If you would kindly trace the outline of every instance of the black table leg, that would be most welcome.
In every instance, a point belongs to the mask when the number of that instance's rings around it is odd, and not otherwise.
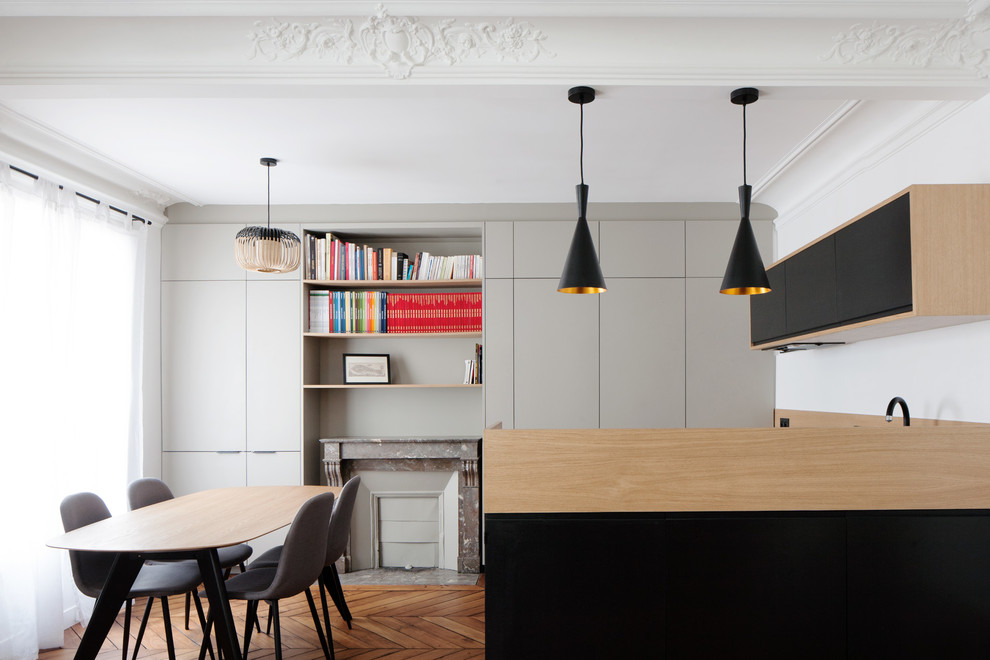
[[[96,602],[93,614],[75,654],[75,660],[94,660],[101,648],[144,562],[143,558],[135,554],[119,553],[114,561],[106,582]]]
[[[221,573],[217,550],[213,548],[199,551],[195,553],[213,616],[218,644],[223,656],[227,660],[241,660],[242,656],[239,648],[237,636]]]

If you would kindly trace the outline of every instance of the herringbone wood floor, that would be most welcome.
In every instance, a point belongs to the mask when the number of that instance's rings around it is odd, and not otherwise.
[[[384,659],[465,660],[471,658],[484,658],[484,586],[370,586],[344,585],[345,597],[353,617],[353,629],[349,630],[329,600],[335,655],[340,660],[359,660]],[[304,594],[280,603],[284,660],[321,660],[323,655]],[[177,660],[197,660],[202,633],[193,610],[189,631],[183,629],[183,596],[170,599]],[[138,660],[167,660],[164,625],[160,607],[156,602],[142,644]],[[65,631],[65,648],[41,652],[38,660],[71,660],[82,633],[81,627],[77,625]],[[124,617],[122,612],[98,656],[98,660],[120,660]],[[251,642],[249,660],[274,660],[274,638],[255,632]],[[145,599],[135,602],[129,648],[131,653]],[[232,604],[237,630],[243,634],[245,603],[235,600]],[[268,606],[262,604],[259,609],[263,629]],[[319,608],[319,596],[314,586],[313,593]]]

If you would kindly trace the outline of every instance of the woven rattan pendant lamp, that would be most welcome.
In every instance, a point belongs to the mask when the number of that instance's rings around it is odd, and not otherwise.
[[[768,293],[771,289],[750,220],[750,213],[752,189],[746,180],[746,106],[759,99],[759,91],[754,88],[742,88],[732,91],[730,98],[732,104],[743,105],[743,185],[738,188],[741,219],[719,293],[737,295],[748,295]]]
[[[300,238],[290,231],[271,227],[271,207],[270,178],[271,170],[278,162],[275,158],[263,157],[259,161],[267,169],[268,189],[267,212],[267,226],[249,226],[237,233],[235,240],[235,258],[239,266],[246,270],[267,273],[280,273],[293,271],[299,266],[301,251]]]
[[[597,255],[586,218],[589,187],[584,184],[583,169],[583,105],[595,100],[595,89],[588,87],[574,87],[569,90],[568,97],[571,102],[580,104],[580,165],[581,183],[576,186],[579,216],[557,290],[563,293],[600,293],[606,291],[606,286]]]

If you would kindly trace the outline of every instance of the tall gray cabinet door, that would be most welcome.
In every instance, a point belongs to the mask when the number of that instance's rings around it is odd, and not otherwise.
[[[559,281],[577,223],[576,219],[572,221],[530,221],[513,223],[513,273],[516,278],[552,278],[555,284]],[[599,222],[588,222],[589,228],[597,252],[598,248]]]
[[[242,281],[174,281],[162,283],[163,450],[168,451],[243,451],[245,446],[245,312],[246,282]]]
[[[249,451],[299,451],[301,434],[301,355],[300,284],[296,281],[248,281],[247,286],[247,329],[246,333],[247,403],[247,425],[246,446]]]
[[[607,279],[608,291],[601,295],[601,421],[601,428],[682,428],[685,424],[685,336],[684,278],[614,278]]]
[[[720,278],[688,278],[686,288],[687,303],[686,336],[687,364],[686,394],[687,426],[694,428],[717,427],[770,427],[773,421],[775,368],[773,352],[754,351],[749,348],[749,296],[724,295],[719,292]]]
[[[492,279],[485,282],[484,301],[485,308],[484,313],[483,377],[485,402],[485,427],[501,422],[504,429],[514,428],[513,393],[513,279]]]
[[[548,279],[516,279],[515,284],[514,309],[514,390],[515,428],[597,428],[599,424],[599,295],[562,294],[556,291],[557,280]]]

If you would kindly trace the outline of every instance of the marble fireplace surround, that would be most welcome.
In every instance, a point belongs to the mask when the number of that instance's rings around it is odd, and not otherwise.
[[[481,568],[480,539],[480,438],[446,437],[391,437],[381,438],[361,437],[321,438],[323,461],[328,486],[340,486],[358,471],[385,471],[456,472],[458,476],[458,555],[457,564],[459,573],[479,573]]]

